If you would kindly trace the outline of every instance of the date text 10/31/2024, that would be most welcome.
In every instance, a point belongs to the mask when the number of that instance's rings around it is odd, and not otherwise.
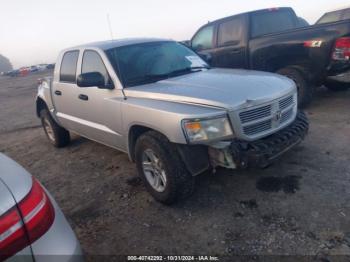
[[[127,260],[130,261],[219,261],[219,258],[216,256],[209,256],[205,255],[197,256],[173,256],[169,255],[171,256],[127,256]]]

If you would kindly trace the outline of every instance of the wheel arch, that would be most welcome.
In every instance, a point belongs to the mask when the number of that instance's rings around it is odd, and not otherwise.
[[[48,109],[48,107],[46,103],[41,97],[37,97],[36,102],[36,113],[37,117],[40,117],[40,111],[43,109]]]
[[[275,72],[281,69],[289,67],[298,68],[298,70],[307,70],[309,71],[310,66],[309,62],[302,57],[293,57],[285,55],[287,56],[280,58],[275,58],[268,61],[268,63],[270,66],[270,70],[273,72]]]
[[[184,163],[188,171],[194,176],[199,174],[207,170],[210,166],[209,162],[209,158],[207,146],[201,145],[191,145],[174,143],[175,147],[174,148],[177,152]],[[130,127],[128,134],[128,151],[129,159],[133,162],[135,162],[135,147],[137,139],[143,134],[147,132],[152,131],[156,132],[162,136],[170,142],[171,142],[169,138],[162,132],[153,128],[142,125],[137,124]]]
[[[143,134],[149,131],[154,131],[162,135],[168,139],[169,140],[165,134],[159,130],[155,129],[154,127],[150,127],[143,124],[134,124],[129,128],[128,133],[127,150],[129,158],[133,163],[135,160],[135,147],[137,139]]]

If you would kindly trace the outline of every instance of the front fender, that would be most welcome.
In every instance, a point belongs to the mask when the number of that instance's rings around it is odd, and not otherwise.
[[[194,176],[195,176],[202,173],[210,168],[210,163],[208,151],[208,147],[204,145],[187,145],[177,144],[177,150],[188,171]]]

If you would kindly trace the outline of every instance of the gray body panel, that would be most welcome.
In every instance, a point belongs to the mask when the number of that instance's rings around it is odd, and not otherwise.
[[[9,189],[4,183],[1,178],[4,175],[0,175],[0,216],[4,214],[11,209],[16,206],[16,202],[13,197],[12,193],[9,190]],[[29,245],[25,248],[16,254],[18,255],[9,258],[5,261],[9,262],[28,262],[33,261],[33,259],[31,249]],[[10,166],[8,161],[4,161],[8,159],[6,158],[5,158],[0,154],[1,163],[0,166],[1,168],[0,172],[5,171],[5,170],[4,166],[1,166],[1,164],[5,165],[6,163],[6,166]],[[11,170],[13,171],[13,167]]]
[[[55,209],[55,219],[53,224],[47,232],[40,238],[31,244],[32,251],[36,262],[54,261],[67,262],[80,261],[84,261],[81,248],[79,243],[74,233],[59,207],[56,202],[50,194],[46,191],[49,196],[52,203]]]
[[[47,232],[33,243],[22,250],[12,257],[7,260],[10,261],[32,261],[32,254],[35,258],[35,261],[58,261],[82,261],[83,259],[80,245],[75,235],[57,204],[50,194],[46,191],[55,210],[55,216],[53,224]],[[29,192],[32,186],[32,178],[30,174],[14,161],[0,153],[0,215],[12,208],[24,198]],[[44,255],[59,255],[54,257],[48,257]]]
[[[0,180],[10,189],[11,193],[17,202],[21,201],[30,191],[32,186],[32,180],[30,174],[18,164],[6,156],[0,153]],[[6,199],[1,197],[1,190],[0,193],[1,206],[6,205],[6,201],[3,201],[3,199]],[[11,200],[7,205],[8,209],[14,206]],[[0,215],[4,213],[0,207]]]
[[[1,179],[0,180],[0,200],[1,198],[0,205],[0,216],[4,214],[9,210],[14,207],[16,203],[11,193],[8,189],[6,185],[3,183]]]
[[[14,256],[11,257],[4,261],[9,262],[34,262],[34,257],[33,259],[32,251],[30,245],[19,252]]]

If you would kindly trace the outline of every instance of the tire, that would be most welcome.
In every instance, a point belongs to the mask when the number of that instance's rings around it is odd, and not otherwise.
[[[325,86],[330,90],[336,92],[345,91],[349,89],[350,87],[350,83],[341,82],[334,80],[326,80]]]
[[[313,88],[305,76],[305,72],[304,74],[301,70],[291,67],[289,67],[278,70],[277,73],[285,76],[293,80],[295,83],[297,87],[298,91],[298,106],[299,108],[303,108],[310,104],[312,100],[313,96]]]
[[[65,129],[58,125],[52,117],[47,109],[42,109],[40,112],[40,116],[42,125],[46,135],[48,139],[55,147],[60,148],[65,146],[69,144],[70,142],[70,136],[69,132]]]
[[[184,199],[188,197],[193,193],[194,187],[194,177],[189,173],[179,155],[174,145],[169,142],[164,136],[154,131],[148,131],[140,136],[136,142],[135,149],[135,159],[138,172],[148,191],[156,200],[164,204],[170,205],[181,199]],[[155,183],[152,183],[152,171],[154,179],[158,175],[159,187],[156,189]],[[153,161],[155,168],[149,168],[152,158],[151,151],[158,161]]]

